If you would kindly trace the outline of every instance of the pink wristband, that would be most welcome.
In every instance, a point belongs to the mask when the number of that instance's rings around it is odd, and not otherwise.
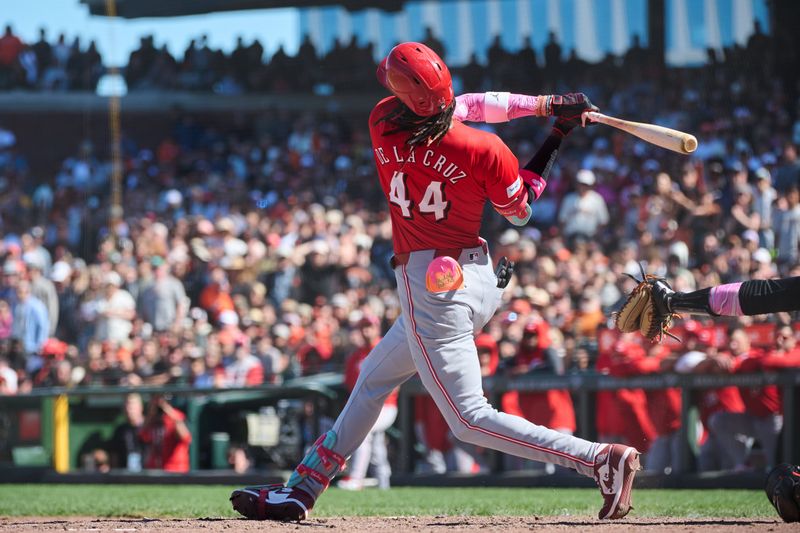
[[[726,284],[711,288],[709,299],[709,306],[714,314],[727,316],[742,316],[742,312],[739,300],[739,292],[742,282]]]

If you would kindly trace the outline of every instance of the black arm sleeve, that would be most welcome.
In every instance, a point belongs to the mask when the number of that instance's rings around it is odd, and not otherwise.
[[[558,151],[562,141],[563,137],[560,133],[553,131],[544,142],[536,153],[528,163],[523,168],[533,172],[540,176],[546,181],[558,154]]]
[[[742,311],[746,315],[756,315],[770,313],[795,311],[800,310],[800,276],[780,279],[764,280],[752,280],[744,282],[741,286],[739,292],[739,301]]]

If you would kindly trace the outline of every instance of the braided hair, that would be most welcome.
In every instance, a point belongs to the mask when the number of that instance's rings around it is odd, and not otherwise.
[[[455,99],[438,114],[428,117],[419,116],[404,104],[398,100],[397,106],[375,122],[376,125],[382,122],[393,124],[394,128],[384,132],[384,136],[393,134],[403,131],[409,131],[409,137],[406,142],[410,146],[414,147],[424,143],[430,144],[441,139],[450,128],[455,109]]]

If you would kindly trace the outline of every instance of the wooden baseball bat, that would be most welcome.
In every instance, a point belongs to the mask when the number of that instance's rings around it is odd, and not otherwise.
[[[689,154],[696,150],[698,143],[696,138],[690,134],[676,130],[652,124],[635,122],[608,116],[598,112],[589,111],[585,113],[591,121],[605,124],[624,131],[652,144],[683,154]]]

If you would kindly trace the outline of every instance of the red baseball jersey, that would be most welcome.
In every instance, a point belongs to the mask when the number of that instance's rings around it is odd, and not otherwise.
[[[429,146],[410,147],[406,143],[409,131],[392,132],[395,128],[394,124],[378,120],[394,109],[398,102],[395,97],[388,97],[377,104],[369,118],[372,146],[381,185],[389,203],[393,230],[393,241],[395,254],[421,250],[476,247],[480,245],[479,232],[484,205],[487,199],[500,208],[513,204],[524,191],[517,160],[510,150],[496,135],[469,127],[457,121],[443,138]]]
[[[739,391],[745,407],[746,412],[759,417],[765,417],[776,414],[782,414],[782,403],[780,389],[775,385],[769,385],[762,387],[739,387]],[[775,352],[768,353],[752,348],[750,351],[734,359],[734,371],[744,373],[765,370],[779,370],[785,367],[782,360],[791,360],[791,355]],[[777,364],[770,369],[770,363]]]

